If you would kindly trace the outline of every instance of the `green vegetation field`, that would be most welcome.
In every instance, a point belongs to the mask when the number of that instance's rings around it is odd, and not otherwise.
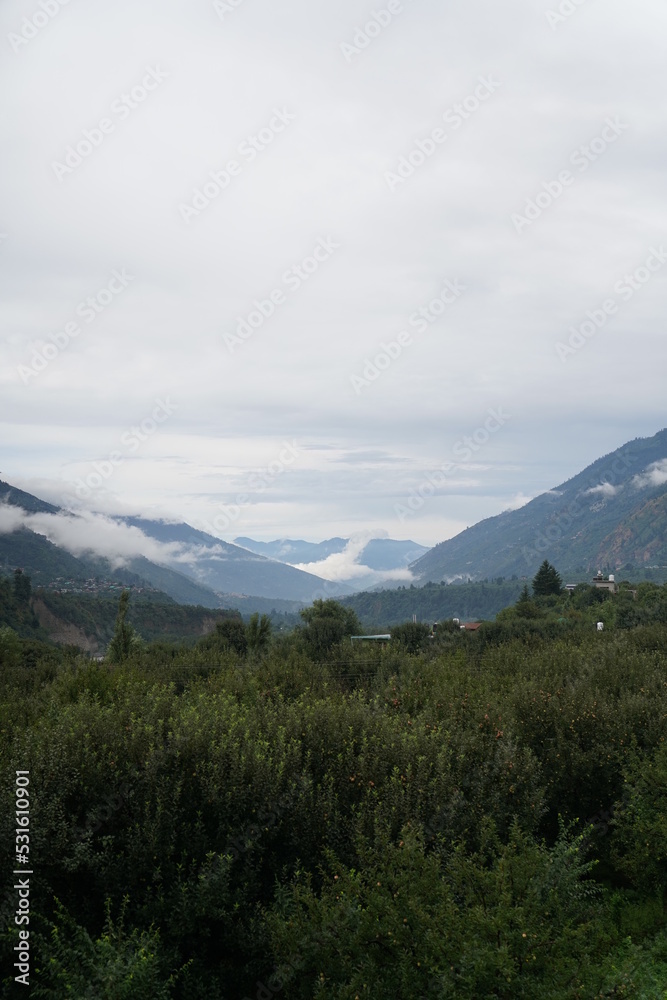
[[[134,642],[121,621],[108,661],[100,664],[0,630],[0,746],[3,906],[4,995],[21,995],[11,972],[15,944],[15,772],[30,773],[31,994],[36,997],[108,1000],[271,1000],[322,1000],[451,998],[455,1000],[590,1000],[601,997],[667,999],[667,622],[662,620],[665,588],[656,588],[608,607],[605,631],[590,626],[600,612],[588,587],[567,619],[557,597],[524,598],[498,622],[469,635],[445,626],[434,640],[407,625],[383,648],[353,648],[346,638],[358,625],[352,612],[333,602],[315,603],[295,633],[271,640],[268,620],[222,622],[193,648]]]

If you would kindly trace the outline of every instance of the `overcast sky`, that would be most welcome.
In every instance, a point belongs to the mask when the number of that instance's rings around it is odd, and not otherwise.
[[[175,516],[223,536],[323,538],[369,531],[431,544],[549,489],[628,440],[665,427],[666,127],[664,55],[667,9],[659,0],[451,0],[313,3],[305,0],[117,0],[113,5],[95,0],[5,0],[0,9],[2,135],[0,233],[2,478],[54,502],[103,511]]]

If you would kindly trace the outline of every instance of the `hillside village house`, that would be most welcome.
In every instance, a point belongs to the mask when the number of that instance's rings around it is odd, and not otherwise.
[[[592,585],[600,589],[605,589],[613,593],[617,593],[617,587],[614,576],[612,574],[606,580],[599,570],[597,576],[593,578]]]

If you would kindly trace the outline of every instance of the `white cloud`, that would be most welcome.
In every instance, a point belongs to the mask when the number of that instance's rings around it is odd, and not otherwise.
[[[366,577],[370,571],[368,567],[361,565],[358,560],[361,554],[368,543],[375,535],[371,532],[359,534],[350,539],[344,550],[339,553],[333,553],[323,560],[314,563],[294,564],[296,568],[317,575],[324,579],[336,582],[358,578]]]
[[[85,512],[78,514],[29,513],[12,506],[2,505],[0,509],[0,533],[4,534],[12,532],[22,527],[44,536],[54,544],[77,556],[93,555],[107,559],[114,568],[126,565],[132,558],[143,556],[152,561],[165,565],[172,560],[189,561],[192,557],[181,543],[161,543],[147,536],[140,529],[113,520],[102,515]]]
[[[534,497],[530,496],[526,496],[521,492],[519,492],[506,504],[504,510],[510,511],[519,509],[529,503]],[[549,491],[553,493],[554,491]]]
[[[0,504],[0,534],[6,534],[14,532],[24,525],[25,513],[20,509],[10,505]]]
[[[620,487],[615,486],[610,483],[602,483],[584,491],[584,495],[599,495],[605,498],[613,498],[619,491]]]
[[[667,482],[667,458],[652,463],[642,474],[633,477],[633,484],[638,488],[662,486]]]
[[[330,581],[348,583],[353,586],[371,587],[377,584],[390,582],[401,583],[411,582],[415,579],[409,569],[403,568],[381,571],[372,569],[360,562],[363,551],[373,538],[388,538],[388,532],[382,528],[376,531],[359,532],[352,537],[343,551],[329,555],[326,559],[314,563],[295,564],[296,568],[313,574]]]

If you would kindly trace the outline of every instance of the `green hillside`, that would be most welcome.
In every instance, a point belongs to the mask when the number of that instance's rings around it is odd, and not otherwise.
[[[143,557],[137,557],[130,562],[131,568],[138,578],[145,580],[152,586],[164,592],[180,604],[197,605],[209,608],[219,608],[222,602],[216,593],[207,587],[194,581],[187,576],[173,569],[156,564]]]
[[[60,508],[44,501],[1,480],[0,481],[0,503],[3,503],[18,507],[31,513],[58,513]]]
[[[24,639],[47,639],[47,634],[41,627],[31,605],[30,598],[22,598],[17,595],[14,581],[7,578],[0,578],[0,629],[11,629]]]
[[[92,553],[85,556],[75,556],[49,541],[45,536],[25,527],[0,535],[0,574],[10,575],[16,566],[26,569],[37,585],[50,586],[57,578],[83,580],[97,577],[114,578],[124,584],[149,585],[167,594],[179,603],[215,608],[221,607],[220,593],[261,598],[271,602],[276,597],[301,604],[308,603],[323,589],[324,581],[318,577],[257,554],[179,522],[123,516],[114,520],[135,528],[164,545],[164,566],[141,556],[131,559],[126,566],[112,571],[109,561]],[[75,518],[76,515],[47,503],[4,482],[0,482],[0,502],[19,508],[30,514],[40,513]],[[183,561],[169,553],[169,542],[196,553],[190,561]],[[329,585],[328,591],[334,596],[350,593],[350,588],[342,585]]]
[[[583,581],[599,569],[618,573],[629,562],[634,570],[660,569],[667,579],[667,482],[661,481],[665,474],[656,470],[651,483],[647,474],[655,464],[667,462],[667,429],[650,438],[637,439],[598,460],[573,478],[536,498],[521,508],[486,519],[432,549],[410,567],[421,582],[471,578],[478,579],[515,575],[532,577],[545,557],[562,573]]]
[[[163,597],[160,602],[133,596],[130,602],[127,620],[136,630],[141,638],[149,642],[157,640],[178,641],[199,638],[213,631],[217,622],[230,618],[240,618],[239,612],[232,610],[213,610],[205,607],[180,605]],[[62,594],[46,590],[38,590],[35,594],[35,603],[43,604],[59,623],[52,628],[57,628],[63,624],[74,626],[95,641],[101,652],[105,650],[113,634],[118,608],[118,599],[96,597],[84,594]]]
[[[598,562],[626,567],[631,574],[638,567],[649,565],[667,566],[667,491],[649,499],[603,540],[598,551]]]
[[[57,578],[72,578],[82,580],[98,576],[101,567],[93,561],[75,557],[61,548],[55,545],[43,536],[22,527],[13,532],[0,535],[0,571],[9,576],[16,567],[24,569],[31,577],[34,585],[47,585]],[[104,575],[111,577],[113,572],[107,565],[104,569]],[[137,582],[125,577],[124,582]]]
[[[416,614],[418,620],[431,623],[458,617],[461,621],[492,620],[499,611],[516,602],[525,581],[517,580],[446,585],[429,583],[421,587],[401,587],[397,589],[362,593],[340,600],[342,604],[353,609],[367,630],[380,629],[408,621]]]
[[[98,578],[117,581],[126,586],[152,586],[179,603],[219,609],[221,601],[213,591],[176,570],[158,565],[142,557],[135,558],[126,566],[114,569],[106,559],[91,556],[75,556],[37,532],[22,527],[0,535],[0,575],[10,576],[17,567],[22,569],[30,576],[34,586],[50,587],[58,580],[83,581]],[[0,482],[0,502],[23,509],[29,513],[66,514],[58,508],[4,482]]]

